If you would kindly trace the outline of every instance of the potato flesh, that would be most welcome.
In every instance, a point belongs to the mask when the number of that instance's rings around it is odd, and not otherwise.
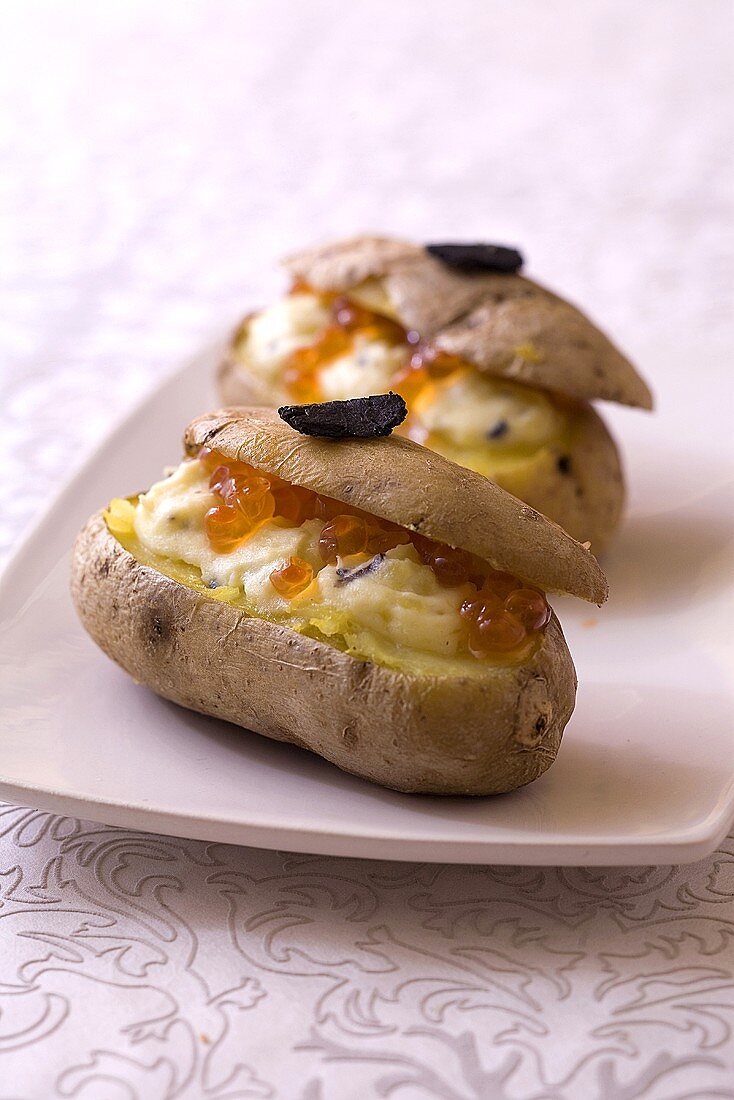
[[[207,472],[198,460],[186,460],[169,476],[140,497],[129,516],[115,527],[108,517],[110,528],[123,545],[137,557],[142,549],[147,561],[176,578],[176,572],[164,563],[182,563],[195,569],[204,591],[247,608],[251,613],[331,641],[351,654],[390,667],[435,673],[481,675],[490,663],[468,656],[465,646],[465,628],[459,613],[462,601],[475,590],[468,584],[446,589],[439,584],[432,569],[421,562],[412,545],[393,548],[375,571],[344,583],[334,566],[325,566],[316,548],[323,521],[310,519],[299,527],[287,527],[273,520],[263,525],[235,550],[225,555],[213,552],[203,526],[206,512],[219,500],[209,489]],[[305,592],[289,601],[280,596],[270,582],[270,573],[293,555],[311,563],[318,575]],[[512,663],[528,657],[527,647],[503,663]]]

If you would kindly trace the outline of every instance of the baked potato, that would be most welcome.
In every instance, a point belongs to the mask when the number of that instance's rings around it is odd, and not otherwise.
[[[606,598],[606,581],[594,557],[560,528],[491,482],[402,437],[327,440],[299,435],[267,408],[240,408],[199,417],[185,430],[183,463],[143,495],[118,500],[89,520],[75,542],[72,570],[72,595],[82,623],[97,644],[138,682],[180,705],[315,752],[347,771],[398,791],[472,795],[505,792],[534,780],[553,762],[575,701],[575,671],[558,621],[545,600],[544,591],[570,593],[599,604]]]
[[[402,393],[411,408],[404,434],[457,462],[480,472],[554,520],[579,541],[589,541],[596,555],[603,551],[620,520],[624,498],[624,479],[616,443],[589,401],[600,399],[651,409],[652,394],[626,357],[579,310],[544,288],[514,272],[458,270],[417,245],[383,238],[361,237],[298,253],[285,262],[293,281],[291,293],[267,309],[246,317],[234,334],[217,374],[223,403],[279,406],[287,402],[353,398],[392,389]]]

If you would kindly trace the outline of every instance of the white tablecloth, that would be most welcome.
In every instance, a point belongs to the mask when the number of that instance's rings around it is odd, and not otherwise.
[[[0,503],[0,543],[5,553],[118,414],[216,329],[277,290],[277,255],[318,238],[372,228],[426,238],[476,237],[522,244],[534,274],[588,307],[652,373],[660,391],[666,348],[690,347],[691,361],[729,347],[726,229],[732,191],[731,2],[502,2],[240,3],[27,4],[4,8],[0,112],[0,340],[4,450]],[[486,868],[376,863],[235,849],[118,830],[9,806],[0,809],[0,1095],[4,1100],[280,1097],[313,1100],[398,1096],[403,1100],[664,1100],[734,1096],[734,840],[699,865],[617,870]]]

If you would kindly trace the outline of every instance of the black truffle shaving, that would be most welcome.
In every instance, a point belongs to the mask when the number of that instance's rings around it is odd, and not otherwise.
[[[278,408],[278,415],[294,429],[304,435],[333,438],[372,438],[388,436],[407,416],[407,407],[402,397],[394,392],[384,394],[347,400],[301,405],[289,405]]]
[[[506,420],[500,419],[487,433],[487,438],[492,440],[501,438],[506,435],[509,429],[509,426]]]
[[[523,264],[523,258],[520,252],[516,249],[500,245],[485,243],[439,243],[426,245],[426,251],[448,267],[467,273],[476,273],[484,271],[515,273],[519,271]]]
[[[341,566],[337,567],[336,572],[339,581],[344,582],[349,582],[360,577],[370,574],[376,571],[384,560],[384,554],[376,554],[370,561],[349,569]]]

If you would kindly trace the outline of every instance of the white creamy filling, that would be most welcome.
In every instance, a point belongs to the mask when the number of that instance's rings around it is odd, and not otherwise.
[[[290,621],[294,626],[316,626],[322,634],[344,636],[349,647],[368,657],[380,653],[382,643],[392,650],[408,649],[451,658],[460,655],[462,628],[459,609],[471,586],[446,589],[439,585],[432,570],[421,562],[411,545],[391,549],[374,571],[347,581],[339,577],[336,566],[324,566],[317,545],[323,522],[311,519],[296,529],[268,521],[234,551],[219,555],[212,550],[203,527],[205,512],[220,501],[208,488],[208,475],[198,460],[186,460],[169,476],[140,497],[135,512],[134,528],[137,539],[151,553],[200,568],[204,584],[239,588],[252,612],[270,618]],[[318,573],[306,592],[289,601],[278,594],[269,580],[271,571],[284,564],[291,555],[307,560]]]
[[[482,375],[478,371],[468,370],[429,391],[429,396],[423,399],[419,396],[412,409],[414,416],[427,432],[443,435],[456,446],[469,448],[484,444],[494,449],[514,447],[537,448],[546,444],[562,432],[565,418],[544,394],[533,390],[528,390]]]
[[[318,377],[324,400],[341,400],[384,393],[390,390],[394,375],[406,364],[407,354],[404,346],[392,346],[382,341],[370,340],[358,334],[350,353],[332,361],[321,369]]]
[[[330,321],[330,313],[317,296],[310,293],[296,293],[288,296],[255,315],[248,321],[246,335],[238,348],[248,368],[259,377],[271,382],[277,382],[277,376],[286,359],[296,350],[312,343]]]

